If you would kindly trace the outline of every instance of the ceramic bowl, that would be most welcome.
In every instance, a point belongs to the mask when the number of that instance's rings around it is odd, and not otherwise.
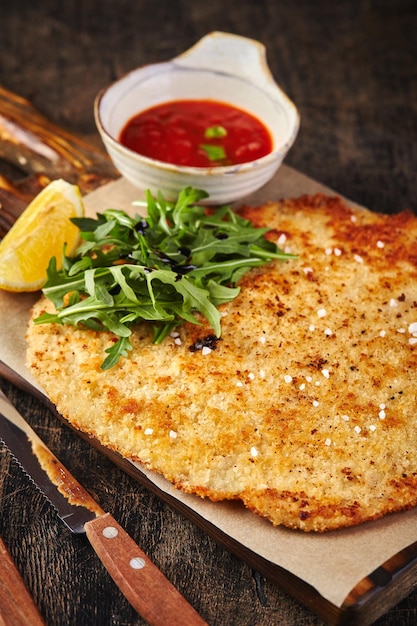
[[[118,171],[133,185],[144,190],[149,188],[154,194],[158,189],[169,199],[174,199],[183,187],[190,186],[205,190],[209,195],[207,204],[215,205],[231,203],[241,199],[260,188],[273,177],[296,138],[299,126],[299,115],[295,106],[276,83],[267,65],[265,47],[257,41],[236,35],[213,31],[188,50],[170,61],[144,66],[134,70],[104,89],[97,95],[94,105],[95,122],[107,151]],[[238,107],[254,115],[264,123],[271,133],[273,145],[272,151],[258,160],[236,165],[203,168],[199,167],[177,166],[143,156],[121,145],[118,138],[123,127],[135,115],[144,110],[161,103],[180,99],[209,99],[221,101]]]

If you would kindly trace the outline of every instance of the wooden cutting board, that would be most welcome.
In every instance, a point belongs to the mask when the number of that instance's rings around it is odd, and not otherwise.
[[[283,589],[332,625],[351,624],[357,626],[370,624],[409,593],[417,582],[417,535],[414,531],[416,515],[414,511],[370,524],[364,527],[322,537],[307,537],[281,529],[275,529],[235,504],[211,503],[178,492],[162,479],[91,441],[97,447],[128,473],[190,519],[228,549],[274,581]],[[28,102],[0,89],[0,156],[14,167],[24,171],[24,177],[0,178],[0,200],[3,206],[0,227],[6,230],[31,198],[51,179],[61,177],[78,184],[86,196],[87,210],[123,205],[138,197],[138,192],[120,178],[100,148],[88,145],[82,140],[52,125],[35,111]],[[0,322],[10,342],[3,342],[0,351],[0,375],[49,403],[41,390],[35,387],[24,365],[24,331],[16,332],[16,315],[27,316],[30,304],[36,296],[0,294]],[[272,182],[249,199],[251,203],[317,191],[333,193],[316,182],[283,165]],[[353,570],[359,553],[362,569]],[[372,555],[366,552],[366,546],[372,546]],[[16,307],[15,315],[10,316],[11,308]],[[342,568],[346,569],[346,575],[339,575]],[[403,523],[408,529],[405,535],[402,529]],[[11,321],[8,329],[6,317]]]

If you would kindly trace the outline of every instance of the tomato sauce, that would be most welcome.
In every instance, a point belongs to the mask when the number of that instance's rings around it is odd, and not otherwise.
[[[254,116],[236,107],[225,103],[209,100],[178,100],[164,103],[148,109],[131,118],[122,130],[119,139],[124,146],[147,157],[182,166],[206,167],[232,165],[256,160],[272,151],[272,138],[264,124]]]

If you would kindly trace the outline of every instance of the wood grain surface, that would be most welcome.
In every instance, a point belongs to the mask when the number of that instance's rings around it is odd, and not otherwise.
[[[299,107],[302,128],[286,162],[372,210],[392,212],[408,207],[417,212],[417,188],[415,177],[417,162],[417,6],[414,0],[316,0],[209,0],[83,0],[44,0],[38,3],[21,0],[3,0],[0,23],[0,86],[26,98],[53,123],[101,146],[93,121],[93,99],[101,87],[138,65],[172,59],[212,29],[233,32],[261,40],[266,46],[269,65],[278,82]],[[0,385],[62,461],[106,510],[111,513],[211,626],[320,626],[324,623],[309,609],[294,600],[273,583],[227,551],[70,430],[63,427],[41,402],[3,380]],[[137,626],[145,623],[122,596],[84,537],[73,537],[5,450],[0,445],[0,533],[47,626]],[[408,597],[377,620],[377,626],[411,626],[417,623],[417,591],[412,591]],[[0,172],[15,180],[24,176],[23,168],[2,160]]]
[[[2,539],[0,537],[0,558],[2,566],[2,573],[0,577],[0,626],[7,626],[11,624],[14,626],[43,626],[44,623],[34,602],[32,597],[23,582],[22,578],[13,561]]]

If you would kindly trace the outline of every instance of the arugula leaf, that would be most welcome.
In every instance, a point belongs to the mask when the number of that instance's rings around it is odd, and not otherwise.
[[[265,238],[268,228],[255,228],[250,221],[242,218],[228,206],[210,210],[198,203],[209,195],[204,191],[187,187],[182,189],[175,202],[168,202],[160,192],[154,196],[147,190],[145,202],[139,201],[133,205],[147,208],[147,214],[131,216],[120,210],[111,208],[94,218],[73,218],[72,222],[78,226],[82,242],[72,257],[66,256],[64,247],[61,271],[57,269],[56,258],[51,258],[47,272],[49,276],[42,292],[55,305],[55,313],[45,313],[35,320],[36,324],[47,323],[67,324],[112,333],[115,338],[101,367],[105,369],[112,367],[131,350],[130,338],[133,326],[140,322],[149,322],[153,327],[153,341],[159,344],[177,327],[185,322],[201,324],[199,316],[205,318],[217,336],[221,335],[221,316],[217,307],[234,299],[241,289],[236,284],[247,271],[274,259],[285,261],[296,257],[282,251]]]
[[[128,357],[128,351],[133,349],[127,337],[120,337],[111,347],[106,349],[105,351],[108,355],[101,365],[101,369],[106,370],[110,369],[116,365],[119,360],[121,356]]]

